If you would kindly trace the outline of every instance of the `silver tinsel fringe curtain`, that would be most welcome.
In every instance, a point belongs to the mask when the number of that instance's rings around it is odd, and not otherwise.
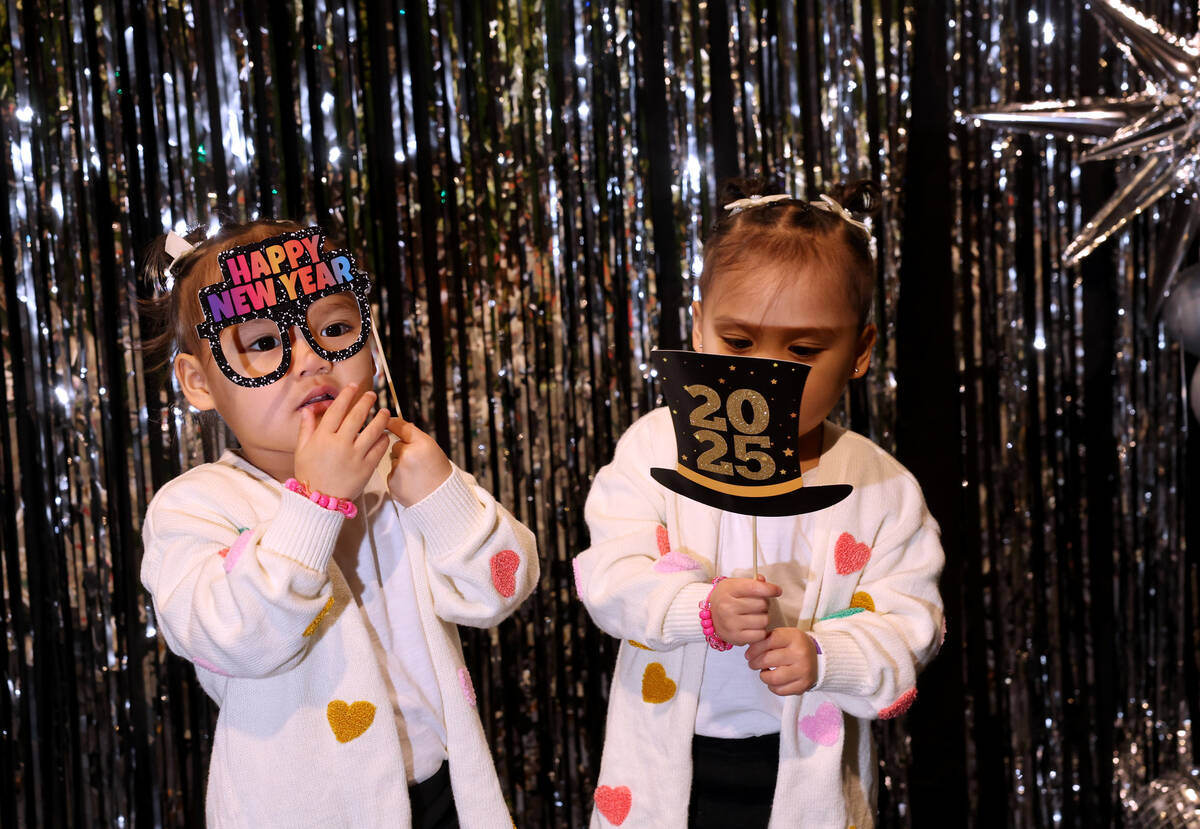
[[[0,619],[6,646],[0,702],[0,822],[5,826],[200,826],[213,711],[187,664],[166,652],[138,577],[141,517],[155,489],[183,469],[217,455],[229,436],[183,407],[140,353],[139,251],[166,229],[265,215],[317,222],[342,235],[376,279],[379,323],[403,408],[539,535],[543,584],[512,621],[463,637],[501,778],[520,827],[584,826],[598,766],[613,645],[593,627],[572,592],[569,558],[588,542],[580,513],[590,480],[632,419],[656,404],[645,361],[650,348],[683,343],[704,230],[714,219],[716,182],[727,175],[768,170],[793,192],[813,198],[831,183],[873,177],[889,195],[875,228],[880,252],[876,314],[881,336],[868,382],[853,387],[838,416],[895,452],[919,477],[946,537],[948,638],[907,721],[879,728],[882,825],[1110,825],[1151,778],[1191,767],[1190,718],[1197,698],[1195,564],[1183,541],[1198,506],[1184,452],[1190,435],[1180,402],[1181,355],[1148,315],[1146,278],[1159,232],[1147,216],[1079,269],[1062,269],[1057,256],[1122,169],[1079,163],[1075,144],[975,129],[955,114],[998,102],[1115,91],[1133,75],[1076,3],[930,2],[445,2],[4,2],[0,7],[0,201],[3,512],[0,516]],[[1195,31],[1195,9],[1161,2],[1145,9],[1184,34]]]

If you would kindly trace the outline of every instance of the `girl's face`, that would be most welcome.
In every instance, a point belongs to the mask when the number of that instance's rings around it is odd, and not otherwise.
[[[712,353],[796,361],[812,367],[804,389],[798,420],[802,447],[820,438],[819,426],[838,403],[850,378],[865,374],[877,332],[872,324],[860,328],[858,309],[853,306],[842,283],[842,275],[819,266],[791,267],[778,262],[727,270],[716,275],[706,298],[693,304],[692,342],[695,350]]]
[[[236,435],[243,454],[254,465],[281,481],[291,476],[294,468],[294,453],[303,411],[307,407],[317,413],[318,421],[340,390],[354,382],[361,393],[371,389],[375,366],[370,347],[365,347],[347,359],[332,363],[317,354],[297,329],[289,330],[292,342],[291,364],[286,374],[276,382],[257,388],[248,388],[235,384],[226,377],[207,348],[202,346],[197,355],[179,354],[175,361],[175,373],[190,404],[201,410],[215,409]]]

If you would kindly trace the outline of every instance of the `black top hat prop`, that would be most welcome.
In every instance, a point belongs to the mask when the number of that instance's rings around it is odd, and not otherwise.
[[[802,486],[796,419],[809,367],[796,362],[655,349],[651,358],[671,413],[677,446],[676,468],[651,468],[652,478],[678,494],[719,509],[754,516],[786,516],[818,511],[840,502],[853,491],[851,485]]]

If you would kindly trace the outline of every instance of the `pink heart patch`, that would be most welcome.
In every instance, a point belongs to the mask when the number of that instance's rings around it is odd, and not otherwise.
[[[457,672],[459,681],[465,698],[470,705],[475,706],[477,701],[475,692],[469,672],[466,667],[460,667]]]
[[[879,712],[879,719],[889,719],[897,717],[907,712],[917,697],[917,691],[915,687],[905,692],[894,702]]]
[[[840,733],[842,722],[842,713],[838,707],[831,703],[826,702],[819,706],[815,713],[800,720],[799,727],[802,734],[820,745],[831,746],[837,742]]]
[[[668,532],[665,526],[659,525],[656,529],[656,535],[657,545],[660,556],[665,556],[670,549],[670,545]]]
[[[700,564],[690,557],[677,551],[667,553],[661,558],[654,563],[653,569],[660,573],[670,573],[700,569]]]
[[[843,575],[850,574],[862,569],[870,559],[871,549],[867,544],[857,541],[851,534],[843,532],[838,538],[835,545],[835,563],[837,573]]]
[[[232,546],[218,552],[224,560],[223,566],[226,573],[230,573],[251,540],[251,534],[249,530],[244,530],[235,541]]]
[[[200,657],[195,657],[193,660],[194,664],[206,670],[219,675],[228,677],[230,674],[216,667],[216,666]]]
[[[611,824],[620,826],[631,811],[631,790],[625,786],[612,787],[600,786],[595,791],[594,800],[599,811]]]
[[[503,550],[492,556],[490,560],[490,567],[493,584],[498,592],[506,598],[514,595],[516,589],[515,574],[520,562],[520,557],[514,550]]]

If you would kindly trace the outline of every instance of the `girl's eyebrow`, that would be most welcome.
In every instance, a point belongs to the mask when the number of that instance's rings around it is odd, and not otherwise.
[[[735,326],[758,332],[768,330],[779,332],[792,339],[806,337],[821,339],[836,337],[840,333],[840,329],[830,326],[787,327],[781,326],[767,326],[732,317],[719,317],[714,320],[713,327],[730,326]]]

